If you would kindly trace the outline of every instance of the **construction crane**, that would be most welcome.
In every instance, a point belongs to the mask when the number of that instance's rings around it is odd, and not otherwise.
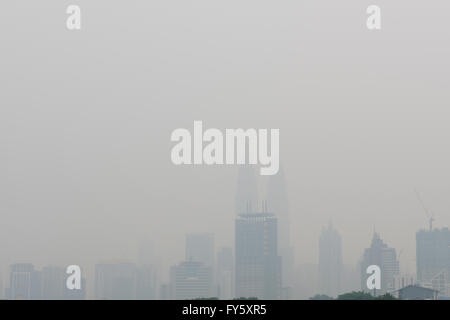
[[[421,205],[429,220],[429,225],[430,231],[432,231],[432,227],[434,219],[434,214],[428,210],[424,203],[424,202],[421,197],[420,194],[417,189],[414,189],[414,190],[419,201]]]

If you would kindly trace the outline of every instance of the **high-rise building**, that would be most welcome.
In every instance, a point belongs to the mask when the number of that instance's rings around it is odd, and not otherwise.
[[[333,297],[337,297],[341,292],[342,271],[343,267],[342,262],[342,249],[341,238],[338,232],[334,229],[330,223],[328,227],[323,229],[319,239],[319,262],[318,266],[319,284],[319,293]]]
[[[363,291],[372,293],[372,291],[367,288],[367,280],[369,276],[367,273],[367,268],[372,265],[375,265],[379,267],[381,271],[381,289],[376,291],[376,294],[382,294],[395,291],[395,279],[399,274],[399,263],[396,254],[396,250],[387,246],[375,231],[370,248],[365,249],[361,265],[361,288]]]
[[[203,298],[209,298],[213,296],[213,282],[212,267],[206,265],[201,262],[195,261],[185,261],[171,268],[170,277],[170,284],[171,298],[177,300],[181,300]]]
[[[7,290],[7,298],[13,300],[32,300],[41,299],[41,289],[40,272],[35,270],[33,264],[29,263],[19,263],[11,265],[10,270],[10,286]]]
[[[68,275],[63,267],[53,266],[47,266],[42,269],[41,274],[41,298],[44,300],[84,300],[86,296],[86,282],[85,278],[81,278],[81,289],[71,289],[67,288],[67,281]]]
[[[136,298],[142,300],[152,300],[158,298],[158,289],[160,286],[158,275],[159,275],[161,269],[160,260],[156,252],[155,247],[153,242],[147,239],[145,240],[141,240],[139,244],[138,255],[138,263],[139,265],[137,271],[137,294]]]
[[[165,283],[160,285],[159,296],[159,300],[170,300],[172,297],[171,287],[170,283]]]
[[[240,214],[237,218],[235,224],[235,273],[236,271],[235,281],[236,297],[267,299],[279,299],[281,294],[281,259],[278,255],[277,232],[277,218],[272,214],[264,212],[262,213],[254,213]]]
[[[157,283],[156,274],[153,266],[141,266],[137,268],[137,272],[136,277],[137,277],[136,286],[136,299],[141,300],[153,300],[157,298],[156,293]]]
[[[288,293],[294,281],[294,250],[291,245],[290,234],[289,205],[285,179],[283,167],[280,167],[279,171],[276,175],[270,176],[267,188],[267,205],[270,211],[277,217],[278,229],[278,252],[281,257],[282,265],[282,286]]]
[[[420,285],[429,288],[439,291],[439,296],[450,297],[450,232],[448,228],[442,228],[444,229],[425,230],[421,230],[416,233],[416,250],[417,272],[417,280]]]
[[[232,248],[224,247],[219,250],[217,257],[217,278],[218,292],[217,296],[221,299],[234,299],[234,262]]]
[[[131,263],[118,263],[116,264],[97,264],[95,267],[95,298],[101,300],[131,300],[136,299],[137,287],[137,268],[135,264]]]
[[[203,263],[205,266],[214,267],[214,234],[208,233],[194,233],[186,235],[186,240],[185,261],[195,261]]]
[[[41,279],[42,299],[47,300],[61,300],[65,298],[66,284],[66,274],[64,268],[60,267],[51,266],[47,266],[42,269],[41,274]]]

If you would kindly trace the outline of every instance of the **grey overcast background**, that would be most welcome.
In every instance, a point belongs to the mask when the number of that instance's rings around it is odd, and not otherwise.
[[[41,1],[3,0],[0,6],[0,265],[5,286],[11,262],[32,262],[37,266],[79,264],[85,268],[91,283],[94,264],[106,260],[135,260],[139,240],[152,241],[165,269],[184,258],[184,235],[189,232],[213,232],[218,246],[233,246],[237,166],[174,166],[170,159],[170,132],[179,127],[192,128],[194,120],[202,120],[207,128],[280,128],[281,159],[288,189],[292,241],[297,265],[317,262],[319,230],[331,220],[343,239],[343,263],[355,266],[371,240],[374,227],[388,245],[403,251],[400,260],[402,272],[415,273],[415,232],[429,223],[412,189],[417,188],[436,217],[436,227],[450,226],[450,153],[449,148],[450,2],[446,0],[343,0],[339,1],[159,0],[104,0]],[[66,7],[74,3],[82,8],[82,31],[66,30]],[[373,3],[382,8],[382,31],[366,29],[366,8]],[[259,176],[261,189],[268,178]]]

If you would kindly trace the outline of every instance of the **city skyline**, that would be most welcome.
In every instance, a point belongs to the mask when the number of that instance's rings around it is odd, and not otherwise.
[[[238,297],[239,292],[247,292],[239,287],[243,280],[239,270],[242,258],[236,260],[235,253],[243,239],[250,239],[247,233],[254,229],[248,225],[248,232],[235,230],[236,241],[234,249],[215,244],[215,234],[208,232],[185,233],[184,250],[184,257],[171,267],[168,279],[160,276],[164,271],[154,243],[147,240],[140,243],[136,259],[110,259],[110,262],[96,262],[95,267],[95,276],[86,278],[83,273],[83,291],[70,293],[63,285],[67,276],[63,267],[52,265],[44,265],[40,270],[31,263],[15,263],[10,266],[9,279],[3,280],[3,298],[60,299],[191,299],[196,298],[195,294],[207,293],[202,298],[216,297],[229,299]],[[417,273],[402,272],[397,257],[401,255],[402,249],[398,255],[395,248],[390,248],[385,244],[376,231],[372,229],[372,243],[361,254],[360,259],[353,271],[349,274],[341,254],[345,250],[339,233],[330,221],[318,234],[319,244],[318,249],[317,276],[310,272],[315,288],[309,291],[309,298],[321,293],[335,298],[347,289],[368,291],[365,287],[366,275],[365,271],[368,265],[379,265],[382,271],[382,289],[379,293],[396,293],[398,289],[411,285],[420,285],[440,291],[440,296],[447,296],[450,291],[450,261],[446,255],[450,256],[450,233],[447,228],[419,229],[416,234]],[[303,286],[294,279],[298,277],[297,272],[293,273],[294,280],[287,288],[282,282],[282,257],[278,253],[280,246],[277,231],[280,227],[276,222],[274,237],[276,250],[268,265],[269,274],[276,275],[273,270],[279,269],[278,294],[266,296],[261,289],[253,289],[248,292],[259,292],[260,298],[273,299],[298,299],[301,295],[298,291]],[[247,205],[246,212],[239,213],[233,220],[251,219],[269,218],[279,220],[279,215],[267,211],[269,207],[267,200],[261,200],[260,209]],[[237,190],[245,195],[235,197],[236,202],[259,195],[254,181],[243,187],[241,176],[237,180]],[[199,274],[204,284],[195,285],[195,289],[189,295],[189,280],[193,274]],[[255,233],[255,240],[251,240],[254,246],[263,239],[267,239],[267,235]],[[348,278],[360,278],[361,286],[348,283]],[[244,165],[247,177],[252,177],[252,168]],[[258,252],[257,246],[247,252]],[[179,285],[184,290],[177,294]],[[274,188],[272,182],[272,189],[278,194],[279,190]],[[297,271],[301,262],[293,267]],[[266,277],[259,277],[260,281],[264,282]],[[434,261],[441,261],[436,264],[430,264]],[[249,187],[255,192],[248,192]]]
[[[220,257],[228,265],[235,252],[235,222],[240,213],[272,211],[277,220],[277,256],[281,257],[281,296],[308,298],[319,291],[320,233],[330,220],[341,239],[342,283],[344,292],[361,287],[361,260],[365,250],[371,247],[374,229],[386,245],[395,251],[401,273],[395,284],[420,281],[441,287],[448,277],[439,262],[446,241],[428,232],[431,217],[434,229],[450,227],[450,152],[447,147],[450,134],[448,77],[450,73],[448,36],[450,1],[438,0],[432,6],[422,2],[381,0],[382,30],[367,29],[367,5],[358,0],[338,1],[287,1],[277,5],[272,1],[134,1],[132,6],[122,1],[78,0],[82,13],[81,30],[67,30],[67,5],[48,0],[34,1],[5,1],[0,11],[2,48],[0,55],[0,265],[2,296],[10,286],[11,266],[29,262],[42,278],[47,284],[60,277],[62,267],[81,265],[86,282],[86,298],[95,299],[96,274],[108,276],[128,285],[128,292],[137,296],[168,295],[172,268],[190,260],[186,255],[186,234],[211,234],[214,238],[214,255],[208,248],[208,259],[217,263],[220,248],[225,248]],[[220,165],[175,165],[170,156],[174,146],[171,135],[178,128],[192,128],[197,120],[207,129],[273,129],[279,130],[279,172],[273,176],[260,176],[260,166]],[[235,268],[217,269],[211,280],[227,297],[235,289]],[[144,278],[145,287],[131,285],[134,275]],[[46,296],[54,296],[59,288],[48,285]],[[106,288],[103,296],[114,296],[114,290]],[[96,267],[129,263],[128,267]],[[434,255],[426,256],[423,248],[431,248]]]

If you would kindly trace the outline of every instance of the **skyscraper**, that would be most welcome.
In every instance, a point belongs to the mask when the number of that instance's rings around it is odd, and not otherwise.
[[[47,300],[61,300],[65,298],[66,282],[66,274],[64,268],[51,266],[47,266],[42,269],[41,276],[42,299]]]
[[[171,268],[170,277],[170,285],[171,297],[172,299],[181,300],[201,298],[209,298],[213,296],[212,287],[212,282],[213,278],[212,273],[212,268],[203,264],[202,262],[194,261],[185,261]]]
[[[136,298],[142,300],[150,300],[157,299],[158,295],[159,281],[158,275],[160,270],[161,270],[160,261],[156,252],[153,242],[146,239],[140,241],[139,245],[138,254],[137,283],[137,289]]]
[[[267,205],[270,211],[277,217],[278,225],[278,245],[279,255],[281,256],[282,264],[282,284],[283,288],[291,288],[294,281],[294,251],[291,245],[290,236],[289,204],[283,167],[281,167],[277,175],[270,176],[267,188]]]
[[[118,299],[125,300],[129,300],[136,299],[137,285],[137,268],[135,264],[131,263],[119,263],[115,264],[97,264],[95,267],[95,298],[102,300],[114,300]]]
[[[186,242],[185,261],[195,261],[203,263],[205,266],[214,267],[214,234],[208,233],[194,233],[186,235]]]
[[[370,292],[367,287],[367,279],[369,275],[367,273],[367,268],[372,265],[380,266],[381,274],[381,289],[377,291],[377,294],[383,294],[387,292],[391,292],[395,290],[395,277],[399,275],[399,263],[397,259],[395,248],[389,248],[382,240],[375,231],[370,248],[365,249],[361,265],[361,288],[363,291]]]
[[[217,273],[218,297],[221,299],[230,299],[234,298],[234,262],[232,248],[224,247],[219,250],[217,257]]]
[[[40,272],[35,270],[33,264],[29,263],[20,263],[11,265],[10,270],[10,286],[7,291],[7,298],[13,300],[32,300],[41,299]]]
[[[145,266],[138,266],[136,273],[136,299],[141,300],[152,300],[157,298],[156,296],[157,280],[155,270],[153,266],[147,265]]]
[[[337,297],[341,292],[342,268],[343,270],[342,261],[342,249],[341,238],[338,232],[333,228],[331,222],[328,227],[323,229],[319,239],[319,265],[318,263],[319,287],[319,294],[325,294],[332,297]]]
[[[262,213],[252,213],[242,214],[237,217],[235,224],[235,237],[236,291],[236,297],[254,297],[262,299],[279,299],[281,292],[281,260],[278,255],[277,234],[277,218],[272,214],[264,212]]]
[[[420,285],[438,290],[440,296],[450,297],[450,232],[448,228],[428,230],[421,230],[416,233],[416,250],[417,272],[417,279]]]

